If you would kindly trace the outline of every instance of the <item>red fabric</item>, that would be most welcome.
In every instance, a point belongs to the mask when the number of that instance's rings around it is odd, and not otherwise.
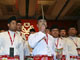
[[[55,24],[59,26],[60,27],[65,27],[67,30],[68,28],[71,24],[75,24],[76,26],[76,21],[50,21],[52,20],[48,21],[47,22],[48,27],[50,27]],[[21,20],[23,25],[25,24],[23,23],[30,23],[30,25],[33,25],[37,33],[38,30],[37,25],[37,20],[33,19],[18,19]],[[29,34],[26,34],[26,38],[28,39]],[[23,27],[27,29],[25,30],[27,30],[31,27]],[[25,33],[24,30],[23,32]]]
[[[66,60],[66,58],[64,54],[61,59],[62,60]]]
[[[80,56],[71,56],[69,57],[75,59],[80,60]]]
[[[19,57],[19,56],[10,57],[7,55],[1,55],[0,58],[0,60],[5,60],[3,59],[10,60],[20,60]]]
[[[53,56],[42,55],[40,56],[35,56],[34,55],[33,60],[54,60],[53,57]]]
[[[26,31],[23,30],[22,31],[22,32],[27,34],[24,35],[26,36],[26,40],[28,40],[29,32],[30,29],[32,28],[29,28],[33,26],[36,32],[38,32],[37,24],[37,20],[31,20],[25,19],[21,19],[22,23],[23,26],[26,30]],[[26,23],[26,27],[25,25]],[[27,31],[29,31],[28,32],[26,32]],[[31,25],[28,25],[29,24]]]
[[[58,37],[57,44],[55,44],[57,49],[58,49],[59,42],[59,38]]]
[[[37,20],[33,20],[32,18],[32,20],[26,19],[21,19],[23,25],[25,23],[30,23],[30,25],[33,25],[35,30],[38,31],[37,24]],[[27,29],[30,27],[25,27]]]
[[[11,45],[13,45],[15,37],[15,33],[14,32],[13,40],[12,40],[9,30],[8,33],[11,43]]]

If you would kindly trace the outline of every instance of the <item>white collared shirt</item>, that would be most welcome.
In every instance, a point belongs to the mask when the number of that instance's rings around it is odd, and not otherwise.
[[[20,36],[17,34],[15,34],[15,38],[12,46],[11,43],[10,38],[7,30],[6,32],[0,33],[0,55],[9,55],[10,53],[10,47],[13,47],[14,49],[14,56],[17,55],[21,56],[20,57],[20,60],[24,60],[23,45],[22,41],[22,37],[21,39]],[[13,40],[13,37],[15,32],[9,30],[12,40]]]
[[[46,43],[44,39],[42,38],[46,37],[46,34],[45,34],[40,31],[36,33],[30,35],[28,41],[31,48],[34,48],[32,53],[34,56],[37,55],[46,55],[50,56],[55,53],[53,53],[54,51],[54,41],[53,36],[52,38],[49,34],[48,37],[48,46]],[[53,40],[53,44],[52,42]]]

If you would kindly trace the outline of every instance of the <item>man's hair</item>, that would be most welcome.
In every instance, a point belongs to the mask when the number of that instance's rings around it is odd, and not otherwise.
[[[14,16],[10,17],[8,20],[8,24],[9,24],[13,21],[15,20],[16,22],[16,17]]]
[[[52,25],[50,31],[52,31],[52,29],[59,29],[58,25]]]
[[[69,25],[71,26],[67,29],[69,30],[71,28],[75,28],[77,31],[77,27],[74,25]]]
[[[43,20],[47,21],[46,20],[45,16],[44,19],[43,18],[42,16],[39,16],[37,20],[39,21],[39,20],[43,19]]]
[[[23,23],[19,20],[17,20],[17,23]]]
[[[35,29],[31,28],[33,29],[30,29],[30,32],[35,32]]]
[[[61,27],[60,30],[61,31],[62,30],[66,30],[65,27]]]
[[[4,28],[0,28],[0,32],[2,30],[6,30]]]

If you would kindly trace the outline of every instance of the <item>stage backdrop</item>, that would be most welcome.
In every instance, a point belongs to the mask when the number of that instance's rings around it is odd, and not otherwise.
[[[30,29],[34,28],[36,32],[38,31],[37,24],[37,20],[31,20],[25,19],[27,20],[23,19],[23,21],[21,18],[22,24],[22,33],[26,36],[26,40],[28,38]]]
[[[77,20],[60,20],[56,21],[52,20],[48,20],[47,23],[49,28],[50,27],[54,24],[56,24],[60,27],[63,27],[64,26],[67,30],[69,26],[72,25],[77,25]],[[23,31],[27,32],[26,34],[25,32],[26,35],[29,34],[29,30],[31,27],[32,25],[34,27],[37,32],[38,30],[36,24],[37,24],[37,20],[36,19],[32,20],[34,19],[18,19],[22,21],[23,25]],[[8,20],[0,20],[0,28],[3,28],[4,30],[8,30],[7,24],[8,22]],[[26,23],[28,23],[29,22],[28,26]],[[25,26],[25,24],[26,24],[26,25]],[[28,31],[26,31],[26,30],[27,30]]]

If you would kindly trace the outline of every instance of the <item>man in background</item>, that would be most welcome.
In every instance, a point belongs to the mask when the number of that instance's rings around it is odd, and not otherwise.
[[[17,32],[23,40],[24,50],[24,55],[26,56],[30,56],[30,52],[28,47],[28,43],[26,39],[26,37],[22,32],[22,23],[19,19],[17,22]]]
[[[80,38],[78,37],[77,36],[77,30],[75,26],[70,26],[68,30],[68,33],[69,37],[68,37],[66,42],[67,44],[67,51],[69,59],[70,60],[70,56],[77,56],[78,55],[77,48],[80,48]]]
[[[59,37],[59,29],[58,25],[52,25],[51,30],[51,34],[53,37],[55,42],[55,46],[54,50],[55,48],[55,53],[54,58],[55,60],[63,58],[60,56],[66,55],[66,50],[65,46],[66,48],[65,40],[63,40],[63,39]],[[60,51],[62,50],[62,52]],[[61,52],[61,55],[60,53]]]
[[[36,32],[35,29],[31,28],[33,29],[30,29],[30,32],[28,33],[33,34]]]

